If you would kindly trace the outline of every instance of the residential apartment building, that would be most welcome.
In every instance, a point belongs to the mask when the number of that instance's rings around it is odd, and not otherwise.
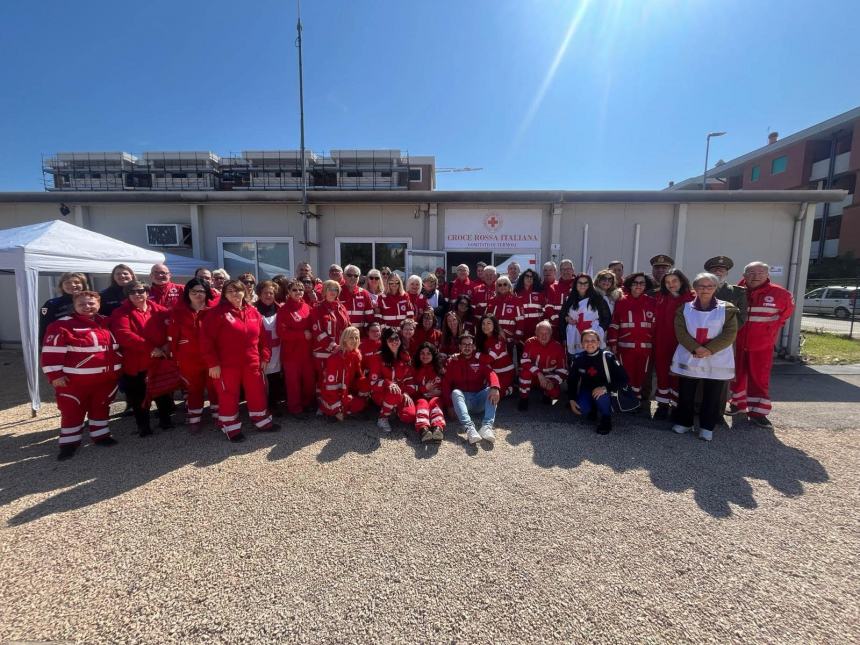
[[[810,249],[810,261],[851,253],[860,258],[860,201],[856,190],[860,173],[860,107],[854,109],[781,139],[776,132],[770,134],[766,145],[735,159],[722,163],[707,171],[707,190],[762,190],[841,189],[849,194],[840,202],[819,204],[816,208],[814,229]],[[672,184],[667,190],[701,190],[703,179],[702,175]]]
[[[45,186],[48,191],[156,191],[262,190],[297,191],[302,189],[301,151],[296,150],[251,150],[222,157],[210,151],[154,151],[138,156],[125,152],[62,152],[43,158],[42,169]],[[329,155],[319,155],[307,150],[305,154],[307,190],[435,190],[435,158],[431,156],[411,156],[396,149],[372,150],[332,150]]]

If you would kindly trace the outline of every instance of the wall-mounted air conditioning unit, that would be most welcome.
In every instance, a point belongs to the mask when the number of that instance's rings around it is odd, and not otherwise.
[[[180,224],[146,224],[148,244],[151,246],[164,247],[191,247],[191,229],[190,225]]]

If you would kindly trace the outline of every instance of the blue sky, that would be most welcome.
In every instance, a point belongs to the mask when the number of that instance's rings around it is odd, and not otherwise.
[[[390,0],[303,0],[307,148],[320,152],[336,148],[398,148],[413,154],[436,154],[438,167],[483,167],[481,172],[438,175],[438,189],[653,189],[701,173],[706,132],[723,129],[730,134],[713,142],[710,160],[729,159],[765,144],[769,128],[785,135],[860,105],[860,40],[856,36],[860,4],[854,0],[819,3],[794,1],[614,0],[577,1],[477,0],[410,2]],[[75,150],[211,150],[220,154],[245,149],[295,149],[299,146],[295,1],[153,0],[138,2],[4,2],[0,16],[0,190],[41,190],[40,154]]]

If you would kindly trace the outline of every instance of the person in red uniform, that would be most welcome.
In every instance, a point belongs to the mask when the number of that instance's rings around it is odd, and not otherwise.
[[[693,300],[696,295],[684,273],[678,269],[671,269],[663,276],[656,301],[654,345],[654,366],[657,382],[656,400],[658,405],[654,415],[655,420],[668,419],[671,408],[677,406],[678,392],[678,377],[670,371],[672,360],[678,343],[674,327],[676,311],[684,304]]]
[[[410,425],[415,422],[416,414],[415,405],[413,397],[415,393],[414,372],[408,355],[401,351],[400,331],[392,327],[386,327],[382,334],[380,355],[372,362],[370,372],[370,382],[373,401],[380,409],[376,427],[387,433],[391,432],[389,417],[396,413],[402,422]]]
[[[360,269],[354,265],[347,265],[344,269],[344,284],[340,291],[339,298],[348,312],[350,324],[359,330],[362,336],[366,335],[367,325],[375,319],[373,301],[369,292],[358,285],[361,274]]]
[[[300,420],[308,419],[304,414],[313,406],[316,379],[314,358],[312,352],[313,327],[312,308],[305,300],[305,287],[301,280],[290,281],[287,288],[288,296],[284,304],[279,310],[276,319],[276,331],[281,344],[281,359],[287,396],[287,410],[290,415]]]
[[[370,323],[367,329],[367,337],[362,339],[360,343],[359,349],[362,355],[362,368],[365,375],[367,375],[371,362],[380,354],[382,327],[377,321]]]
[[[527,340],[524,345],[520,363],[519,391],[520,397],[517,409],[524,411],[528,409],[530,391],[535,387],[539,387],[543,394],[544,402],[550,403],[560,397],[561,383],[567,380],[568,373],[566,352],[561,343],[553,339],[553,327],[548,321],[541,321],[537,326],[535,336]]]
[[[146,379],[148,370],[155,365],[153,361],[166,358],[169,348],[167,344],[167,309],[149,300],[148,293],[144,284],[135,280],[125,284],[126,301],[113,312],[110,321],[111,329],[120,346],[123,356],[124,383],[128,405],[133,411],[140,437],[151,435],[149,406],[143,407],[146,400]],[[166,430],[174,427],[170,417],[173,407],[172,395],[166,394],[155,398],[159,419],[159,427]]]
[[[455,311],[451,311],[446,314],[442,328],[442,337],[440,347],[440,353],[445,360],[459,351],[459,339],[466,331]]]
[[[436,328],[436,316],[432,308],[428,308],[421,313],[418,326],[413,340],[418,347],[425,342],[428,342],[438,349],[441,345],[442,341],[442,332]]]
[[[561,278],[548,285],[544,284],[546,305],[544,315],[545,319],[551,323],[556,331],[560,326],[560,312],[572,289],[575,278],[575,272],[573,263],[570,259],[565,259],[560,262],[559,267]]]
[[[521,299],[514,295],[510,279],[506,275],[496,278],[495,293],[487,302],[485,313],[494,317],[498,322],[502,337],[509,345],[522,340],[523,328],[523,312],[521,306]]]
[[[486,311],[489,300],[496,294],[496,284],[497,272],[495,267],[487,265],[481,273],[482,282],[474,286],[472,297],[472,301],[474,321],[476,324]]]
[[[515,371],[512,355],[509,350],[509,343],[503,334],[499,322],[493,314],[489,313],[483,316],[479,322],[476,340],[476,347],[482,361],[488,365],[496,374],[499,380],[501,396],[506,396],[512,393]]]
[[[737,333],[736,346],[736,375],[731,387],[731,403],[729,414],[747,413],[750,421],[762,427],[771,428],[773,423],[767,418],[773,407],[768,393],[775,341],[781,328],[794,312],[795,303],[790,291],[770,282],[769,265],[757,261],[747,265],[744,270],[744,277],[738,284],[747,288],[747,320]]]
[[[481,358],[476,350],[475,338],[470,334],[465,332],[460,338],[459,352],[448,359],[442,383],[442,395],[444,404],[449,416],[456,417],[466,432],[467,441],[473,445],[483,440],[490,444],[495,442],[494,424],[497,407],[500,399],[500,384],[496,374]],[[478,412],[483,414],[481,425],[477,430],[471,416],[471,412]]]
[[[440,405],[443,373],[438,354],[437,348],[429,342],[425,342],[418,346],[413,362],[416,391],[415,401],[416,409],[416,417],[415,428],[422,443],[434,442],[440,443],[444,437],[445,422],[444,413]]]
[[[369,384],[362,371],[362,358],[359,348],[361,338],[359,330],[353,326],[348,326],[341,335],[340,350],[328,357],[323,373],[320,398],[320,408],[324,415],[342,421],[347,417],[361,413],[366,407],[369,394]]]
[[[317,362],[316,368],[317,374],[321,376],[328,358],[333,353],[339,351],[339,345],[341,334],[350,325],[349,314],[338,298],[342,287],[334,280],[327,280],[324,284],[323,292],[324,300],[317,305],[312,314],[314,342],[313,349],[313,355]]]
[[[150,301],[154,303],[169,309],[173,307],[180,301],[183,291],[183,285],[171,282],[171,272],[165,264],[156,264],[151,268],[150,279],[151,284],[149,294]]]
[[[625,294],[617,301],[607,337],[608,347],[618,358],[628,375],[631,389],[641,397],[644,383],[653,352],[656,316],[656,300],[645,293],[653,288],[653,284],[646,274],[639,272],[628,275],[625,279],[624,286]]]
[[[429,306],[427,299],[421,294],[423,286],[420,276],[416,275],[410,275],[405,284],[405,289],[411,303],[416,316],[423,311]]]
[[[110,446],[118,443],[112,438],[108,424],[110,404],[116,391],[121,368],[121,357],[118,344],[108,326],[107,319],[99,315],[100,297],[98,293],[86,290],[78,292],[72,296],[74,312],[51,323],[47,326],[41,357],[42,369],[56,391],[57,405],[60,411],[59,460],[69,459],[80,446],[85,419],[91,439],[95,445]]]
[[[416,334],[417,325],[415,320],[411,318],[404,319],[400,325],[401,347],[401,352],[407,353],[411,359],[417,347],[417,344],[414,339]]]
[[[435,275],[437,279],[438,288],[443,298],[446,300],[450,300],[450,282],[447,281],[446,271],[444,267],[437,267],[435,271]]]
[[[204,317],[201,338],[201,353],[209,368],[209,377],[216,381],[219,392],[219,419],[222,430],[231,442],[243,441],[242,423],[239,417],[240,388],[244,390],[249,417],[259,431],[275,431],[281,427],[273,422],[267,408],[267,399],[265,369],[270,357],[270,349],[267,345],[261,315],[255,307],[247,303],[247,288],[240,280],[231,280],[224,284],[221,303]]]
[[[401,278],[397,273],[392,272],[387,279],[385,294],[379,297],[377,303],[378,312],[377,319],[384,327],[399,328],[403,320],[407,318],[414,318],[416,314],[411,299],[405,291]]]
[[[516,284],[515,293],[520,300],[520,305],[522,313],[521,334],[523,339],[534,337],[536,325],[543,319],[546,303],[540,277],[535,270],[529,268],[522,272]]]
[[[475,329],[476,318],[474,316],[474,310],[470,297],[465,295],[459,297],[454,303],[451,312],[455,314],[461,329],[460,333],[466,332],[473,333]]]
[[[199,430],[202,419],[204,401],[208,392],[210,404],[210,412],[217,421],[218,407],[218,393],[214,381],[208,376],[208,366],[203,359],[200,350],[200,336],[204,317],[210,310],[214,295],[208,283],[202,279],[194,278],[185,285],[182,299],[168,314],[167,338],[171,354],[176,361],[186,385],[187,397],[187,409],[186,422],[192,432]]]
[[[253,304],[261,315],[266,341],[271,353],[265,372],[267,383],[267,404],[269,411],[273,413],[276,418],[283,416],[281,407],[285,400],[286,396],[281,359],[281,344],[277,332],[277,314],[281,306],[279,299],[280,286],[274,280],[263,280],[256,286],[257,299]]]
[[[463,296],[467,296],[471,299],[476,285],[469,277],[470,270],[467,264],[461,264],[456,267],[456,279],[450,283],[449,292],[447,296],[449,301],[454,301]]]

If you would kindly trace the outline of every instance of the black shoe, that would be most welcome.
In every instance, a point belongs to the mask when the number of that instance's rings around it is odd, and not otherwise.
[[[60,446],[60,450],[56,460],[61,461],[70,459],[74,454],[80,445],[76,443],[77,444],[65,444]]]
[[[553,399],[548,395],[544,394],[542,396],[542,403],[545,405],[550,405],[553,403]]]
[[[773,429],[773,426],[769,419],[765,416],[757,415],[749,415],[748,417],[749,421],[756,425],[760,427],[769,429]]]
[[[605,435],[612,431],[612,426],[611,417],[601,417],[601,418],[595,430],[597,434]]]
[[[135,415],[134,414],[134,410],[132,406],[127,403],[125,408],[121,414],[122,417],[131,416]]]
[[[725,415],[732,416],[745,413],[745,410],[740,409],[739,407],[733,404],[730,404],[728,409],[725,413]]]
[[[529,408],[529,402],[528,398],[521,398],[518,403],[517,408],[520,411],[527,411]]]
[[[109,436],[101,440],[93,443],[99,446],[105,447],[109,447],[118,444],[118,441],[112,437]]]
[[[138,433],[140,437],[144,437],[152,435],[153,433],[152,429],[149,427],[145,427],[143,428],[139,428],[139,432]]]
[[[172,430],[175,426],[172,421],[173,420],[169,419],[163,419],[159,421],[159,428],[163,430]]]
[[[662,404],[659,403],[653,416],[653,420],[667,420],[669,416],[670,409],[668,405]]]
[[[239,443],[245,441],[246,437],[242,432],[238,432],[238,433],[232,436],[233,437],[228,437],[228,440],[233,443]]]
[[[276,423],[271,423],[271,424],[263,428],[259,428],[259,431],[264,432],[276,432],[280,430],[281,428],[280,424]]]

